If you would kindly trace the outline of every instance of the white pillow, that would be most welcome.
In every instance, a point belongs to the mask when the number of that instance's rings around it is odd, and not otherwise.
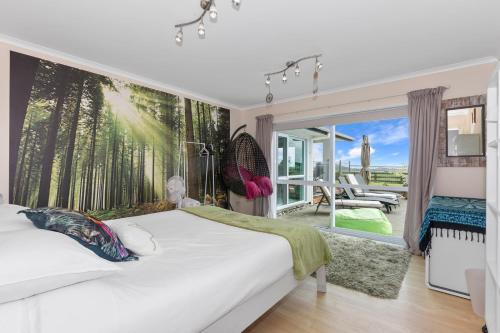
[[[161,249],[159,244],[152,234],[141,226],[133,222],[128,221],[125,219],[120,220],[110,221],[105,222],[117,235],[120,240],[127,249],[139,256],[146,256],[155,255],[161,253]]]
[[[38,229],[33,224],[26,216],[25,214],[17,214],[17,212],[27,208],[22,206],[7,204],[0,204],[0,232],[9,231],[28,229]]]
[[[118,266],[97,256],[91,251],[87,249],[71,238],[61,233],[37,229],[0,232],[0,304],[21,299],[58,288],[108,275],[120,270]]]

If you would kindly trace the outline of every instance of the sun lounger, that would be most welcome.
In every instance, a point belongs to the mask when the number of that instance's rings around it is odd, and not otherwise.
[[[351,188],[344,188],[345,192],[350,200],[355,200],[378,201],[382,203],[386,208],[387,212],[390,212],[392,210],[392,206],[396,206],[399,205],[399,200],[396,195],[388,194],[381,194],[368,192],[371,194],[365,193],[359,196],[355,195]],[[346,185],[352,185],[347,182],[346,177],[340,176],[338,179],[341,184]]]
[[[385,191],[374,191],[367,189],[360,189],[364,192],[381,193],[390,194],[394,195],[399,199],[402,195],[398,193],[389,192]],[[354,176],[356,181],[360,185],[368,186],[363,177],[359,174],[355,174]],[[349,178],[347,178],[347,181],[352,184]],[[349,176],[350,174],[346,175]]]
[[[396,200],[399,202],[399,195],[394,193],[380,192],[371,192],[370,190],[366,189],[357,188],[353,188],[352,191],[355,196],[362,197],[369,197],[373,198],[378,197]],[[367,186],[362,177],[358,175],[347,174],[345,178],[348,183],[352,185],[363,185]]]
[[[338,206],[348,208],[376,208],[380,209],[384,207],[384,205],[378,201],[364,200],[353,200],[340,198],[335,200],[335,205]],[[319,202],[318,202],[315,214],[318,212],[320,206],[324,203],[331,205],[332,199],[331,193],[328,187],[323,186],[319,186],[322,193],[322,196]]]

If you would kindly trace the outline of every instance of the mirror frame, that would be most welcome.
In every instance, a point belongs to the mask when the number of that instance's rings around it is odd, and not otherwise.
[[[446,157],[449,158],[472,157],[486,157],[486,135],[485,130],[486,126],[485,121],[486,123],[485,114],[485,104],[477,104],[479,105],[462,106],[450,108],[446,108]],[[449,155],[448,148],[448,117],[449,111],[461,109],[467,109],[469,108],[481,108],[481,123],[482,133],[481,131],[482,137],[482,147],[483,149],[482,154],[472,155]]]

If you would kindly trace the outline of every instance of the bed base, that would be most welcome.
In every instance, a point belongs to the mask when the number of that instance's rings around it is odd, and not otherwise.
[[[481,241],[482,237],[475,233],[473,242],[470,238],[470,232],[468,232],[469,239],[466,240],[466,231],[456,231],[456,237],[452,236],[453,231],[443,231],[443,237],[437,236],[438,231],[434,230],[431,240],[432,246],[425,258],[425,282],[428,288],[432,290],[438,291],[463,298],[470,299],[465,276],[465,269],[484,269],[485,257],[485,244]],[[450,237],[446,236],[450,233]],[[479,242],[477,237],[480,237]]]
[[[291,269],[284,277],[254,296],[237,306],[228,313],[201,332],[206,333],[241,332],[255,321],[294,289],[302,283],[295,279]],[[327,290],[326,275],[326,271],[325,266],[321,266],[316,271],[317,287],[317,291],[325,294]]]

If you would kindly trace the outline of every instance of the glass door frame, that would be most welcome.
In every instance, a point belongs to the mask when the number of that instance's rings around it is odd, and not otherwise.
[[[305,185],[304,190],[302,194],[302,199],[291,203],[289,201],[289,186],[291,185],[302,186],[297,184],[285,184],[280,182],[294,180],[303,181],[299,178],[306,180],[306,176],[308,173],[308,166],[306,162],[308,153],[307,140],[296,136],[280,132],[276,132],[276,147],[274,151],[277,157],[277,152],[279,148],[279,138],[287,138],[286,147],[287,149],[286,156],[288,160],[288,154],[289,142],[290,138],[301,141],[303,145],[302,153],[303,165],[303,171],[301,175],[290,175],[288,163],[286,165],[286,176],[279,176],[279,166],[274,164],[277,171],[276,176],[276,184],[281,185],[286,185],[286,204],[275,207],[281,209],[291,207],[295,205],[301,204],[306,202],[307,193]],[[277,185],[276,187],[276,197],[278,196]],[[277,204],[277,197],[276,202]]]

